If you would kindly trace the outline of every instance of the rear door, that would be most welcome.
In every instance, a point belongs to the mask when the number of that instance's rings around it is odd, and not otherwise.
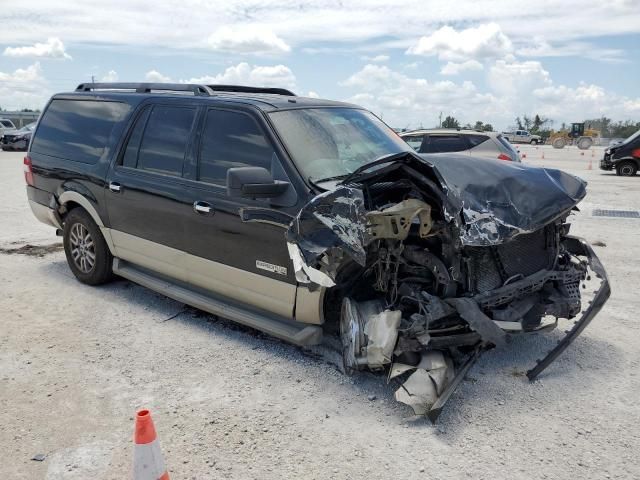
[[[257,111],[230,108],[209,108],[203,113],[193,175],[195,179],[186,191],[193,206],[185,226],[188,239],[185,245],[188,281],[197,287],[288,318],[293,315],[296,291],[295,275],[286,247],[283,227],[268,223],[243,222],[239,210],[249,207],[281,210],[281,206],[273,205],[269,199],[256,200],[232,198],[227,195],[226,186],[227,169],[234,167],[262,167],[270,170],[276,180],[289,180],[277,156],[273,139]]]
[[[195,105],[152,103],[146,105],[137,115],[118,157],[107,178],[106,201],[114,247],[118,257],[166,275],[186,281],[182,249],[185,241],[186,217],[191,214],[191,205],[185,195],[185,167],[191,154],[192,136],[198,109]]]

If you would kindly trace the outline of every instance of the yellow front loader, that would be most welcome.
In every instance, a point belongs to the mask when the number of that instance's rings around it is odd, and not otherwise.
[[[576,145],[579,149],[584,150],[589,149],[593,144],[597,144],[600,138],[601,133],[597,130],[589,128],[585,130],[585,123],[572,123],[569,131],[562,130],[554,133],[550,136],[550,141],[554,148],[560,149],[565,147],[567,145]]]

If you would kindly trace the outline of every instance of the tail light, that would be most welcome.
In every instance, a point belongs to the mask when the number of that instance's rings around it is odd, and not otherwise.
[[[632,151],[632,156],[636,158],[640,158],[640,148]]]
[[[31,158],[28,155],[24,157],[23,166],[25,181],[29,186],[34,186],[34,182]]]
[[[508,156],[502,153],[497,157],[500,160],[508,161],[512,161],[512,159]]]

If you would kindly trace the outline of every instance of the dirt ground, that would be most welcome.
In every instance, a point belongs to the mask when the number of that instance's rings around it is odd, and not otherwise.
[[[596,169],[602,148],[580,155],[579,150],[523,147],[527,163],[564,169],[589,180],[589,193],[573,223],[572,231],[601,246],[595,247],[610,275],[613,297],[580,338],[533,384],[523,374],[560,338],[562,330],[545,335],[518,337],[505,348],[486,353],[467,376],[435,426],[413,416],[409,408],[393,401],[393,390],[382,377],[367,373],[347,378],[322,357],[189,308],[124,280],[94,289],[74,281],[53,229],[37,222],[28,208],[22,177],[22,154],[0,152],[0,312],[0,477],[8,479],[123,479],[131,476],[133,414],[139,407],[151,408],[171,479],[391,478],[396,479],[565,479],[640,478],[640,355],[638,246],[640,242],[640,219],[593,217],[593,208],[640,210],[640,176],[624,179]],[[44,461],[31,460],[37,453],[46,455]]]

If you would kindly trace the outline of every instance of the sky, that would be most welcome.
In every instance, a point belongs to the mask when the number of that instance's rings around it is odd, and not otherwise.
[[[436,127],[441,113],[472,124],[480,120],[502,130],[513,126],[515,116],[540,114],[553,120],[555,125],[603,116],[619,120],[640,120],[640,0],[578,1],[409,0],[400,2],[369,0],[307,2],[284,0],[183,0],[177,2],[138,0],[59,0],[0,0],[0,106],[6,109],[42,108],[51,94],[72,90],[80,83],[90,81],[161,81],[276,86],[292,89],[296,94],[351,102],[368,108],[395,128]]]

